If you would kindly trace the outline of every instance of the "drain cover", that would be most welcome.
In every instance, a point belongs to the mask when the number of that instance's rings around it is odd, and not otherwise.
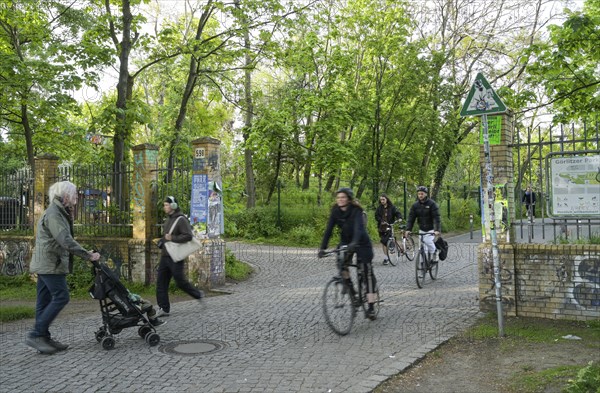
[[[183,356],[193,356],[209,354],[219,351],[227,347],[227,344],[221,341],[213,340],[193,340],[191,341],[178,341],[163,345],[159,349],[160,351],[167,354],[173,354]]]

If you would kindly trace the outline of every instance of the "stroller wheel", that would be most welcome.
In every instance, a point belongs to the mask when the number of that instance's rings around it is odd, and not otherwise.
[[[160,338],[159,334],[153,332],[149,332],[145,337],[145,340],[147,344],[151,346],[155,346],[159,344],[160,340]]]
[[[153,332],[153,330],[150,326],[144,325],[145,326],[141,326],[138,330],[138,333],[140,337],[145,339],[145,338],[148,333]]]
[[[100,343],[103,339],[104,338],[108,336],[108,334],[104,326],[101,326],[97,332],[95,332],[95,337],[97,341],[98,342]]]
[[[101,342],[102,347],[106,350],[110,350],[114,348],[115,342],[114,338],[107,336],[108,337],[104,337]]]

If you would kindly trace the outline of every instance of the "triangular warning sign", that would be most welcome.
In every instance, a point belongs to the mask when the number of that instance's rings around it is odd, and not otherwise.
[[[478,73],[460,113],[461,117],[488,114],[496,114],[506,112],[506,107],[485,78],[482,73]]]

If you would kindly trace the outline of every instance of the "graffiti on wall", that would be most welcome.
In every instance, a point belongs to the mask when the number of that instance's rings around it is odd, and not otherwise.
[[[562,308],[574,308],[587,311],[600,311],[600,256],[571,255],[533,254],[526,257],[523,266],[520,270],[517,282],[517,294],[519,302],[551,302],[560,304]],[[554,313],[560,313],[560,309],[555,309]]]
[[[484,295],[480,302],[491,304],[496,304],[496,285],[494,268],[492,252],[491,248],[486,248],[481,250],[482,256],[482,271],[486,281],[489,283],[489,288],[484,291]],[[510,295],[513,277],[511,270],[507,269],[503,260],[499,257],[500,277],[502,304],[513,305],[515,301],[514,297]]]
[[[0,241],[0,274],[3,275],[13,276],[23,274],[26,270],[26,263],[30,258],[30,246],[28,242],[12,241]]]
[[[590,310],[600,311],[600,256],[576,256],[573,261],[573,275],[572,280],[567,292],[567,303],[573,304],[578,308],[585,310]]]

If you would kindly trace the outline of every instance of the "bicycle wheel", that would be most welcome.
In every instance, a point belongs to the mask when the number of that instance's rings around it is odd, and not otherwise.
[[[427,270],[425,266],[426,261],[425,258],[423,250],[420,250],[417,254],[415,260],[415,271],[416,281],[418,288],[423,288],[426,271]]]
[[[436,280],[437,279],[439,263],[439,260],[436,260],[436,262],[430,264],[429,273],[430,277],[432,280]]]
[[[415,256],[415,245],[414,240],[412,237],[408,237],[403,239],[404,252],[408,260],[410,261],[414,260]]]
[[[352,327],[356,312],[355,307],[353,306],[349,288],[346,285],[341,278],[335,277],[328,282],[323,293],[323,312],[327,323],[332,330],[337,334],[342,336],[348,334]]]
[[[400,251],[401,249],[398,244],[395,238],[391,237],[388,241],[387,248],[388,246],[388,251],[389,261],[392,266],[396,266],[399,263],[400,259]]]

